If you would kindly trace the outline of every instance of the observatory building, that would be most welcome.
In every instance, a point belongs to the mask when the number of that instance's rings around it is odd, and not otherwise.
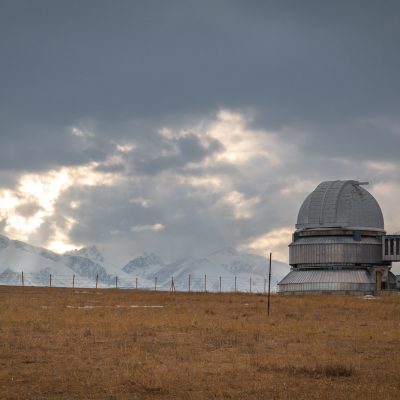
[[[361,186],[367,183],[350,180],[321,182],[305,200],[299,210],[296,227],[289,249],[289,262],[291,270],[278,284],[278,291],[282,294],[321,292],[340,292],[370,294],[380,290],[396,288],[396,277],[390,271],[392,261],[400,261],[400,235],[386,235],[381,208],[373,196]]]

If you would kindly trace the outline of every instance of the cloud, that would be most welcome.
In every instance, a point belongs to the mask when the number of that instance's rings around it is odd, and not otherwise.
[[[299,134],[298,140],[287,142],[285,138],[288,129],[273,131],[254,126],[255,112],[223,109],[210,114],[179,120],[164,121],[158,126],[148,123],[147,135],[121,139],[113,144],[102,161],[49,170],[39,174],[35,173],[21,174],[16,180],[15,186],[0,190],[1,222],[5,233],[23,240],[28,240],[63,251],[91,243],[97,243],[112,252],[122,261],[143,251],[157,251],[169,260],[186,254],[201,255],[227,244],[262,254],[272,251],[277,259],[287,261],[287,248],[300,205],[306,196],[323,179],[351,178],[372,181],[370,189],[381,203],[383,209],[395,210],[389,193],[395,193],[396,172],[399,166],[395,161],[358,160],[342,157],[317,157],[304,159],[305,146],[303,133]],[[95,127],[94,138],[102,137],[105,128],[101,121],[91,121]],[[168,235],[148,235],[165,230],[167,225]],[[123,128],[129,130],[137,129],[137,124],[133,123]],[[148,221],[164,221],[155,224]],[[147,126],[143,120],[140,126]]]
[[[102,137],[114,142],[132,136],[140,136],[146,133],[123,131],[122,124],[131,121],[150,120],[159,122],[167,118],[184,119],[195,114],[203,116],[220,109],[255,110],[257,117],[254,123],[272,132],[289,127],[285,137],[291,140],[301,131],[308,134],[310,153],[338,154],[343,152],[352,157],[394,157],[398,138],[392,136],[393,124],[381,121],[396,121],[399,92],[397,73],[400,57],[398,40],[400,27],[396,19],[400,7],[395,1],[384,7],[375,2],[364,2],[361,12],[359,5],[341,1],[323,7],[307,0],[302,5],[274,2],[269,5],[205,2],[183,6],[174,0],[168,5],[135,4],[124,1],[119,8],[107,3],[79,5],[79,16],[73,7],[61,7],[44,0],[46,14],[37,8],[8,3],[0,17],[0,37],[8,38],[1,43],[5,62],[1,78],[0,118],[2,122],[2,145],[0,149],[0,167],[5,168],[40,170],[101,160],[109,150],[107,140],[99,145]],[[374,137],[378,129],[388,139],[375,146]],[[99,132],[93,121],[104,121],[105,131]],[[80,151],[85,138],[91,149]],[[15,31],[28,40],[22,42]],[[108,26],[106,31],[99,21]]]
[[[95,136],[93,132],[79,128],[79,127],[74,126],[72,127],[71,128],[71,134],[75,136],[84,140],[91,138],[92,138]]]
[[[157,149],[152,149],[150,154],[143,153],[138,147],[133,154],[133,165],[135,170],[141,174],[154,175],[170,169],[181,169],[189,165],[199,163],[218,152],[222,149],[221,143],[218,141],[209,137],[202,140],[200,137],[192,133],[185,133],[187,134],[174,138],[163,138],[160,134],[160,143]]]
[[[73,187],[86,187],[113,184],[119,180],[110,173],[99,173],[96,168],[96,164],[90,164],[78,167],[65,167],[40,174],[23,174],[18,178],[16,186],[12,189],[0,189],[0,216],[5,234],[23,240],[32,240],[40,229],[43,229],[43,225],[50,225],[48,238],[42,237],[42,244],[55,251],[59,251],[77,247],[77,244],[69,244],[68,235],[77,221],[70,217],[58,218],[63,224],[56,224],[53,219],[56,213],[57,205],[64,192]],[[72,210],[80,207],[79,201],[74,201],[69,204]]]
[[[278,260],[285,262],[288,262],[288,246],[291,241],[291,236],[293,232],[293,227],[289,226],[273,230],[268,232],[258,237],[248,239],[247,241],[240,246],[240,249],[259,253],[267,257],[270,252],[273,253],[273,257]]]
[[[137,204],[143,207],[143,208],[147,208],[151,206],[151,200],[141,197],[137,197],[135,198],[129,199],[129,202],[133,204]]]
[[[262,200],[257,196],[246,199],[243,193],[236,191],[232,191],[224,196],[221,201],[231,206],[233,211],[234,219],[248,219],[253,216],[253,212],[254,206],[258,204]]]
[[[268,246],[283,259],[289,227],[294,227],[298,209],[308,193],[322,180],[349,178],[372,182],[369,188],[381,204],[388,229],[397,231],[396,207],[400,137],[398,111],[400,84],[398,77],[400,25],[397,20],[399,3],[363,2],[362,10],[357,3],[338,1],[323,5],[314,1],[294,2],[197,2],[139,3],[122,0],[117,8],[109,2],[83,2],[76,14],[75,0],[64,5],[44,0],[34,6],[8,2],[0,16],[0,38],[3,57],[0,102],[0,226],[4,233],[39,244],[59,247],[97,242],[121,258],[133,256],[138,252],[156,250],[168,259],[185,254],[201,255],[226,244],[261,252]],[[133,226],[151,226],[154,220],[169,228],[156,236],[153,231],[131,232]]]
[[[155,232],[159,232],[165,229],[165,226],[161,224],[157,223],[158,224],[148,225],[138,225],[131,227],[130,231],[136,233],[143,232],[148,232],[150,231]]]

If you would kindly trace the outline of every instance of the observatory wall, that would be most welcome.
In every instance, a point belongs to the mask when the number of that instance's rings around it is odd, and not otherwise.
[[[362,238],[360,242],[355,242],[352,237],[316,237],[314,238],[301,238],[289,245],[289,263],[294,266],[312,264],[316,264],[321,266],[330,265],[337,265],[360,264],[364,265],[377,264],[382,262],[382,245],[380,239],[370,238]]]

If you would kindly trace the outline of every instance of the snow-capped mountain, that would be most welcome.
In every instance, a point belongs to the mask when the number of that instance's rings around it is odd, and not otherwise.
[[[90,259],[81,256],[73,255],[64,255],[63,260],[64,264],[77,274],[82,277],[84,277],[92,280],[98,278],[101,282],[108,283],[113,282],[113,276],[109,275],[105,267],[97,263]]]
[[[96,246],[92,246],[66,253],[62,255],[0,235],[0,284],[7,284],[18,285],[22,283],[22,270],[24,274],[24,283],[28,285],[49,285],[50,275],[54,286],[64,286],[71,287],[73,278],[75,286],[88,287],[94,287],[97,279],[100,287],[115,287],[117,277],[119,287],[131,288],[137,286],[142,289],[153,289],[155,285],[162,290],[168,290],[174,280],[175,289],[185,291],[189,290],[198,291],[232,291],[236,289],[242,291],[263,292],[268,278],[268,260],[264,257],[253,254],[239,252],[229,246],[202,257],[186,257],[174,262],[167,264],[157,255],[153,253],[146,253],[131,260],[122,268],[106,265],[102,254]],[[289,271],[289,265],[273,260],[272,269],[271,289],[275,289],[277,282]]]
[[[167,290],[170,287],[172,278],[173,277],[176,290],[189,290],[189,275],[190,277],[190,289],[196,291],[201,291],[205,290],[210,291],[219,291],[219,276],[226,276],[227,272],[222,265],[215,263],[211,260],[205,257],[186,257],[178,261],[169,264],[159,273],[160,281]]]
[[[240,252],[230,246],[216,251],[208,255],[207,258],[223,266],[225,270],[237,275],[250,275],[267,277],[269,272],[269,260],[265,257],[256,254],[244,252]],[[288,272],[290,268],[289,265],[279,261],[272,260],[271,270],[272,276],[271,282],[276,282],[282,279]]]
[[[157,255],[149,254],[133,259],[122,269],[139,279],[139,287],[146,288],[153,288],[157,277],[157,287],[163,290],[168,290],[171,286],[173,277],[175,289],[184,291],[189,290],[198,291],[232,291],[236,289],[242,291],[263,292],[267,283],[269,262],[266,258],[255,254],[239,252],[231,247],[226,247],[203,257],[186,257],[166,265]],[[272,261],[272,270],[271,286],[274,291],[278,281],[289,272],[289,266],[278,261]]]
[[[223,266],[226,270],[235,274],[240,273],[254,274],[263,276],[267,273],[268,265],[266,258],[255,254],[246,253],[242,253],[231,247],[227,247],[220,250],[214,252],[208,255],[207,258],[212,261]]]
[[[102,265],[104,264],[104,258],[99,249],[94,245],[87,247],[75,250],[74,250],[64,253],[64,255],[73,255],[82,257],[87,258],[93,261]]]
[[[98,276],[99,281],[105,284],[110,284],[114,281],[114,277],[108,273],[105,267],[99,263],[80,255],[70,254],[60,255],[43,248],[33,246],[16,240],[12,240],[0,234],[0,283],[11,284],[21,284],[22,280],[22,272],[24,272],[24,283],[29,285],[48,285],[50,282],[50,273],[52,277],[52,284],[56,286],[71,286],[74,274],[75,276],[75,284],[78,286],[92,286]]]
[[[168,289],[171,284],[172,276],[174,279],[174,284],[177,290],[188,290],[190,281],[191,290],[226,291],[232,291],[236,289],[242,291],[263,292],[267,282],[269,261],[264,257],[258,255],[238,252],[237,250],[228,247],[214,252],[205,257],[187,257],[167,265],[158,273],[157,277],[162,287]],[[275,289],[277,282],[286,275],[289,270],[289,266],[278,261],[272,261],[272,267],[271,288]]]
[[[162,259],[157,255],[153,253],[146,253],[142,255],[133,259],[126,264],[122,269],[126,273],[134,275],[139,275],[143,277],[153,278],[155,273],[162,269],[165,265]]]

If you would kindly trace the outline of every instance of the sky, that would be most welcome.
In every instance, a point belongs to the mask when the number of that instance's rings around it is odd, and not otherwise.
[[[397,0],[366,1],[254,1],[200,1],[0,0],[0,233],[60,252],[95,244],[120,264],[143,252],[154,252],[169,261],[187,255],[202,256],[226,245],[264,255],[272,251],[275,259],[287,262],[290,239],[302,201],[322,180],[351,179],[371,182],[367,188],[381,204],[387,232],[400,231],[399,197],[400,143],[400,4]]]

